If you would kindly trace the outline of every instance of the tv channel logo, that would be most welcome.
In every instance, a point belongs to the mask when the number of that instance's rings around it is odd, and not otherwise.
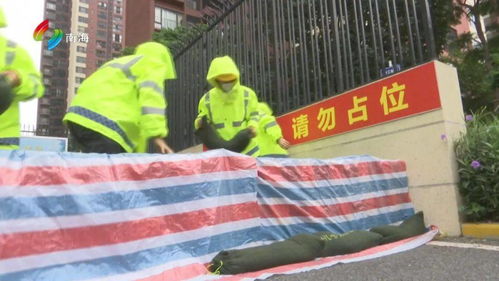
[[[41,41],[43,40],[43,36],[48,29],[49,27],[49,20],[43,20],[35,29],[33,35],[34,40],[37,41]],[[62,40],[62,39],[64,35],[63,31],[60,29],[55,29],[51,38],[49,39],[47,49],[51,50],[58,46]]]

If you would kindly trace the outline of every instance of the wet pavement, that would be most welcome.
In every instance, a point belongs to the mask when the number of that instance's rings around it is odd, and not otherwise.
[[[398,280],[424,280],[481,281],[490,280],[499,281],[499,240],[491,239],[480,239],[461,237],[454,238],[448,237],[435,240],[426,245],[406,252],[366,261],[347,264],[339,264],[331,267],[299,274],[275,276],[268,279],[275,281],[292,281],[313,280],[317,281],[342,280],[381,280],[385,281]],[[476,249],[477,245],[484,249]],[[432,242],[443,242],[433,244]],[[446,246],[437,246],[437,244]]]

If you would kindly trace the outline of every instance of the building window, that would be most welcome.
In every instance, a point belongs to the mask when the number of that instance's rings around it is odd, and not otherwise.
[[[188,16],[186,18],[187,23],[193,24],[197,24],[201,23],[201,19],[196,17]]]
[[[106,31],[101,30],[97,30],[97,37],[104,38],[106,38],[107,33],[106,32]]]
[[[76,77],[75,80],[76,83],[81,84],[83,82],[84,78],[80,77]]]
[[[83,7],[79,7],[79,12],[88,14],[88,8]]]
[[[56,10],[56,4],[54,3],[47,2],[46,7],[46,9],[55,10]]]
[[[88,23],[88,18],[86,17],[79,16],[78,19],[78,21],[84,23]]]
[[[120,34],[114,34],[113,39],[113,41],[117,43],[121,43],[122,41],[122,35]]]
[[[82,46],[77,46],[77,52],[85,53],[86,52],[86,48]]]
[[[105,62],[104,60],[98,60],[96,64],[97,68],[98,67],[102,66]]]
[[[121,31],[121,25],[119,24],[114,24],[113,27],[113,31]]]
[[[98,14],[98,18],[103,19],[107,19],[107,14],[103,12],[101,12]]]
[[[198,0],[186,0],[186,2],[185,2],[187,7],[194,10],[198,10]]]
[[[155,29],[160,29],[164,28],[169,29],[174,29],[181,24],[182,19],[181,15],[165,9],[159,7],[155,7]]]
[[[55,20],[56,18],[56,14],[53,12],[47,11],[46,14],[46,18],[48,19]]]
[[[97,28],[106,29],[107,27],[107,23],[103,21],[98,21],[97,26],[99,27]]]
[[[113,50],[116,52],[120,52],[122,49],[122,45],[119,43],[113,43]]]
[[[117,14],[121,14],[121,10],[122,12],[121,7],[117,6],[113,7],[115,8],[115,13]]]
[[[101,8],[107,8],[107,3],[103,2],[98,2],[98,7]]]
[[[101,40],[97,40],[96,42],[98,47],[102,48],[106,48],[106,42]]]
[[[53,51],[48,50],[44,49],[43,51],[43,55],[48,56],[52,56],[53,55]]]
[[[78,32],[86,33],[87,32],[87,28],[82,26],[78,26]]]
[[[85,57],[77,56],[76,61],[79,63],[85,63],[86,62],[86,58]]]
[[[76,72],[79,73],[85,73],[85,68],[81,67],[76,67]]]
[[[96,50],[96,56],[99,57],[105,57],[105,53],[106,55],[105,51],[101,50]]]

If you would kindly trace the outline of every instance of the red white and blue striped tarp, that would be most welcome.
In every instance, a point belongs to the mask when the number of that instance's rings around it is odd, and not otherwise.
[[[222,150],[196,154],[158,155],[123,154],[117,155],[7,151],[0,152],[0,280],[48,280],[52,281],[83,280],[116,281],[135,280],[202,280],[226,277],[210,275],[204,267],[220,250],[249,247],[287,238],[297,233],[306,233],[325,230],[340,233],[355,229],[365,229],[377,225],[397,222],[414,213],[408,195],[407,180],[404,162],[382,160],[367,156],[360,156],[326,160],[304,159],[256,159]],[[288,272],[298,271],[299,263]]]
[[[258,201],[262,215],[262,225],[270,239],[279,240],[301,233],[311,233],[321,231],[329,231],[335,233],[343,233],[354,230],[367,229],[380,225],[396,222],[414,214],[414,210],[409,197],[405,162],[397,161],[383,160],[369,156],[352,156],[328,160],[306,159],[258,158]]]

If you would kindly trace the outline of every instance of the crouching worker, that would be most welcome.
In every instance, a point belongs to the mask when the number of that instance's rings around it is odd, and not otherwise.
[[[282,131],[274,116],[272,115],[272,111],[270,107],[265,103],[262,102],[258,104],[258,108],[260,116],[260,120],[258,130],[258,144],[260,148],[260,157],[268,157],[283,158],[288,157],[288,153],[287,149],[290,147],[290,143],[285,139],[283,138]]]
[[[173,151],[164,140],[168,133],[167,122],[165,114],[167,104],[164,94],[164,84],[165,80],[177,78],[172,57],[168,49],[159,43],[148,42],[142,44],[137,47],[134,55],[121,57],[108,62],[87,78],[78,89],[77,94],[72,101],[64,120],[76,141],[80,145],[83,152],[90,153],[103,153],[144,152],[146,140],[152,138],[160,153],[173,153]]]
[[[228,56],[215,58],[211,64],[207,76],[207,81],[214,87],[204,95],[199,102],[198,111],[198,115],[195,121],[196,134],[209,149],[220,148],[224,148],[255,157],[259,156],[259,149],[255,137],[257,133],[258,123],[258,100],[253,90],[240,84],[240,73],[234,61]]]
[[[0,150],[9,150],[18,149],[20,140],[20,108],[19,103],[30,99],[42,97],[44,92],[44,86],[39,72],[35,67],[33,62],[26,50],[15,43],[0,35]],[[2,9],[0,7],[0,29],[7,26],[6,19]]]

